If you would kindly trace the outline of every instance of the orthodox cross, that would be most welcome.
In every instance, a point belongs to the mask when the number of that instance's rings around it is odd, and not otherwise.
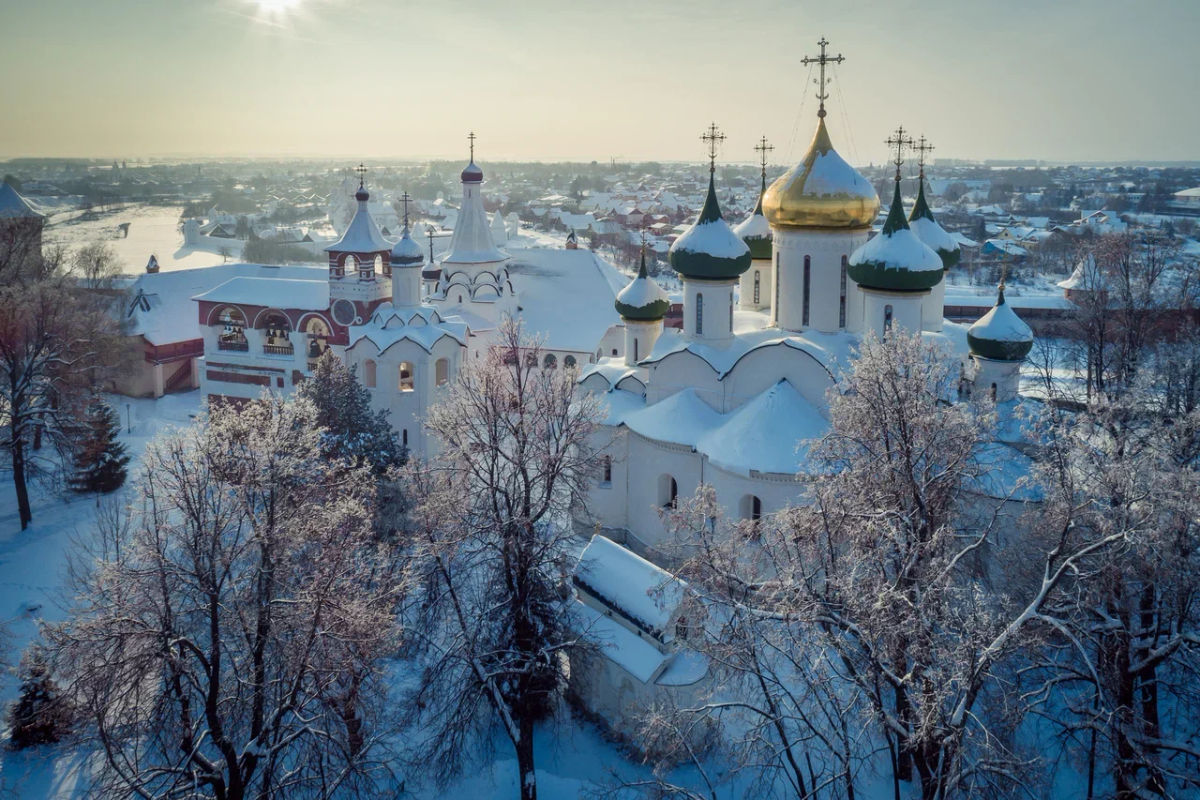
[[[760,143],[755,146],[754,150],[760,153],[760,157],[762,172],[762,178],[764,191],[766,186],[766,171],[768,152],[775,150],[774,146],[768,144],[768,141],[764,135],[760,141]]]
[[[934,146],[928,143],[926,138],[923,134],[911,148],[918,153],[918,164],[920,172],[920,176],[923,180],[924,176],[925,158],[927,153],[934,150]]]
[[[833,63],[841,64],[844,60],[844,55],[830,56],[826,54],[827,41],[823,36],[819,41],[820,55],[815,57],[803,57],[801,63],[805,65],[816,63],[819,67],[819,77],[816,82],[819,88],[817,95],[820,104],[818,113],[818,117],[822,118],[826,116],[824,104],[829,95],[826,91],[827,81],[825,74],[826,64]]]
[[[360,189],[364,188],[365,176],[367,169],[364,164],[360,162],[360,164],[353,170],[360,178]]]
[[[718,145],[726,139],[725,135],[721,133],[714,121],[700,138],[704,141],[708,143],[710,163],[710,173],[715,172],[715,160]]]
[[[434,266],[434,248],[433,244],[434,238],[434,232],[431,225],[427,230],[430,258],[430,265]]]
[[[895,179],[898,183],[901,179],[901,166],[903,163],[903,154],[905,149],[913,147],[913,138],[907,134],[902,125],[897,128],[896,132],[885,141],[888,146],[896,148],[896,156],[893,163],[896,165],[896,175]]]
[[[409,220],[408,209],[411,198],[409,194],[405,191],[400,198],[403,205],[404,227],[406,230],[409,225]]]
[[[474,144],[476,136],[472,130],[468,135],[470,154],[470,162],[474,163],[473,162],[474,152]]]

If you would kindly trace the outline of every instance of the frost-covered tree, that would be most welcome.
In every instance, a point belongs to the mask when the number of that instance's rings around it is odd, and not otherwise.
[[[368,523],[372,481],[366,469],[350,469],[322,458],[315,409],[305,400],[288,401],[267,394],[240,409],[221,406],[189,428],[158,437],[147,449],[139,502],[125,518],[109,517],[76,567],[75,594],[78,603],[64,623],[47,628],[47,635],[82,719],[102,755],[94,788],[102,796],[217,798],[328,798],[369,792],[377,772],[385,699],[379,662],[394,648],[397,590],[389,556],[375,542]]]
[[[18,698],[9,711],[10,740],[13,748],[20,749],[43,744],[57,743],[71,732],[73,720],[72,708],[52,676],[50,665],[43,647],[35,644],[23,655],[18,674],[21,683]]]
[[[431,410],[426,424],[441,446],[439,455],[429,463],[409,465],[409,490],[414,502],[407,542],[411,548],[409,584],[413,589],[408,629],[424,662],[420,681],[409,702],[425,738],[415,746],[419,760],[440,766],[442,778],[467,761],[471,748],[486,747],[486,732],[497,722],[517,754],[521,798],[535,800],[537,792],[533,743],[534,728],[563,690],[565,651],[577,642],[565,618],[564,581],[570,549],[569,508],[582,498],[591,467],[588,440],[598,415],[593,397],[577,394],[571,371],[544,369],[537,345],[522,335],[519,325],[510,320],[502,325],[500,339],[484,360],[466,365],[442,402]]]
[[[977,495],[967,496],[988,468],[978,449],[990,436],[989,409],[945,402],[954,393],[958,371],[937,347],[895,331],[884,342],[867,338],[830,399],[830,431],[812,450],[817,471],[796,506],[730,533],[711,510],[676,515],[673,523],[694,555],[683,572],[708,599],[715,620],[707,649],[730,676],[743,721],[742,749],[767,763],[802,798],[817,792],[852,796],[872,772],[890,773],[896,798],[914,792],[923,798],[1002,796],[1021,785],[1024,756],[1014,746],[1005,712],[1012,661],[1049,623],[1043,614],[1086,558],[1123,544],[1130,531],[1119,524],[1105,531],[1083,532],[1072,526],[1048,527],[1025,556],[1036,567],[1026,580],[993,588],[997,573],[987,565],[998,547],[996,517]],[[695,710],[706,715],[727,714],[736,703],[712,702]]]
[[[387,410],[375,411],[371,409],[369,393],[352,370],[329,349],[317,361],[309,378],[299,386],[298,395],[311,401],[316,410],[318,423],[322,429],[321,449],[327,458],[344,459],[358,466],[366,464],[377,472],[402,464],[406,454],[388,420]]]
[[[113,408],[100,397],[93,397],[85,413],[81,426],[82,430],[74,448],[74,472],[68,482],[72,489],[78,492],[109,493],[125,483],[127,466],[130,460],[125,447],[119,440],[120,426],[119,417]]]

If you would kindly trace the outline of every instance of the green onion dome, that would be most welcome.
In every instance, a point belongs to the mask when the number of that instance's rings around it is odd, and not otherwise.
[[[669,251],[668,258],[670,265],[684,277],[703,280],[734,280],[749,268],[752,258],[750,250],[747,245],[723,219],[716,196],[712,173],[706,198],[698,220],[673,243]]]
[[[897,181],[891,208],[881,233],[857,249],[849,258],[847,272],[850,278],[863,287],[889,291],[912,292],[930,290],[943,279],[943,264],[937,254],[920,240],[909,227],[904,216],[899,186]]]
[[[769,260],[773,257],[772,244],[772,234],[769,223],[763,213],[762,194],[760,194],[757,204],[752,214],[734,228],[734,232],[745,242],[750,251],[752,259],[759,260]]]
[[[919,239],[938,254],[942,261],[944,270],[948,270],[959,263],[961,252],[958,241],[937,223],[926,200],[924,188],[924,179],[922,178],[914,207],[908,219],[909,226]]]
[[[995,306],[968,328],[967,335],[969,350],[974,355],[993,360],[1010,361],[1022,361],[1032,349],[1034,339],[1032,330],[1005,301],[1003,284],[1000,285]]]
[[[670,301],[667,293],[647,274],[644,248],[641,255],[641,263],[637,277],[618,293],[614,304],[619,316],[630,321],[657,321],[662,319],[670,308]]]

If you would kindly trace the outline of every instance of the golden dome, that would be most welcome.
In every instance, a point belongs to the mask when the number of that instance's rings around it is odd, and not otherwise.
[[[819,117],[817,128],[808,151],[801,162],[771,184],[762,198],[763,211],[772,228],[860,229],[870,227],[876,217],[880,204],[876,191],[869,181],[850,165],[834,150],[825,125],[824,117]]]

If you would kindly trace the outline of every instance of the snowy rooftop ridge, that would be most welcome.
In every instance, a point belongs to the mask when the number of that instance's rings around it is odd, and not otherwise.
[[[359,200],[355,214],[342,236],[337,242],[323,248],[327,252],[371,253],[391,251],[391,245],[383,236],[368,209],[366,200]],[[367,194],[363,190],[361,194]]]
[[[33,206],[8,183],[0,182],[0,218],[13,219],[17,218],[34,219],[45,219],[44,215],[35,210]]]
[[[491,227],[479,191],[479,182],[469,178],[465,169],[463,176],[463,197],[462,204],[455,222],[449,250],[443,260],[443,264],[479,264],[505,261],[509,256],[497,248],[491,234]],[[478,180],[483,180],[481,171]]]
[[[671,617],[683,601],[687,583],[598,533],[593,536],[581,554],[574,575],[588,590],[616,608],[631,619],[647,627],[666,642],[673,638],[673,631],[667,630]]]
[[[329,284],[327,280],[312,280],[293,278],[276,278],[239,276],[230,279],[210,290],[194,297],[193,300],[287,309],[322,311],[329,308]]]

